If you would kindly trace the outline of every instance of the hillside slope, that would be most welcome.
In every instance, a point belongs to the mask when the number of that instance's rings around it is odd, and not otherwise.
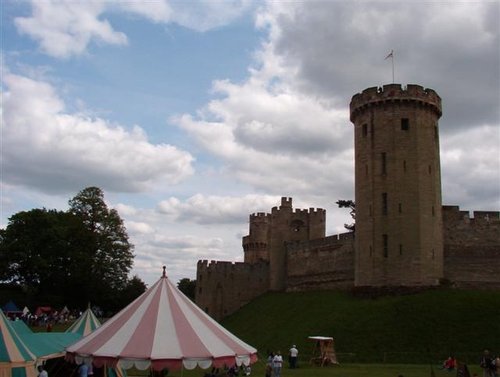
[[[302,359],[309,359],[314,344],[306,339],[311,335],[333,336],[335,340],[335,347],[340,360],[360,362],[434,362],[452,353],[468,362],[474,362],[485,347],[500,354],[500,291],[468,291],[448,289],[438,289],[410,295],[380,297],[375,299],[354,297],[346,293],[329,291],[294,293],[270,293],[263,295],[223,321],[224,326],[258,349],[262,356],[268,350],[281,350],[285,355],[292,344],[298,344]]]

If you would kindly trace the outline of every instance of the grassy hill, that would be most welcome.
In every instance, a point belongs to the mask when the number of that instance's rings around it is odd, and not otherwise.
[[[281,350],[285,355],[292,344],[296,344],[300,352],[300,360],[309,360],[314,344],[306,338],[311,335],[332,336],[335,340],[335,346],[340,362],[370,362],[435,363],[451,354],[468,363],[476,363],[483,349],[487,348],[500,355],[500,291],[470,291],[447,289],[437,289],[409,295],[366,298],[355,297],[347,293],[327,291],[296,293],[270,293],[263,295],[223,321],[224,326],[258,349],[262,356],[269,350]]]

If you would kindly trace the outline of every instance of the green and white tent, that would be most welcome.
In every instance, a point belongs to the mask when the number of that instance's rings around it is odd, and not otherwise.
[[[17,333],[11,325],[12,321],[6,318],[6,317],[0,309],[0,377],[35,377],[37,374],[35,368],[36,355],[33,353],[25,342]]]
[[[81,337],[86,336],[102,325],[90,308],[87,308],[87,310],[67,329],[65,333],[78,333]]]

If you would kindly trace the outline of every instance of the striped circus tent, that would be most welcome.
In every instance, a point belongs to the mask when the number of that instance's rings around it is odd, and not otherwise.
[[[75,333],[79,333],[80,335],[85,336],[89,334],[101,326],[100,322],[89,307],[85,311],[66,331],[67,332]]]
[[[36,375],[35,365],[36,357],[30,350],[22,340],[11,325],[10,320],[6,318],[6,317],[0,309],[0,329],[1,333],[0,344],[0,377],[35,377]]]
[[[92,333],[66,349],[66,359],[79,363],[91,361],[96,367],[105,366],[127,369],[134,367],[140,370],[152,369],[159,371],[165,368],[172,370],[202,368],[242,365],[249,365],[257,360],[257,350],[236,337],[201,310],[188,298],[167,278],[164,267],[163,275],[156,283],[134,301]]]

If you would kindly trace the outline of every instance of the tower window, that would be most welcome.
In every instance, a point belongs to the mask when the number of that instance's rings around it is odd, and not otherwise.
[[[373,252],[371,244],[369,248],[369,254],[371,258]]]
[[[435,214],[435,209],[433,205],[432,207],[432,215],[434,218]]]
[[[399,254],[402,255],[403,253],[403,245],[401,244],[399,244]]]
[[[410,130],[409,129],[409,119],[407,118],[402,118],[401,121],[401,130],[406,131]]]
[[[387,172],[386,162],[387,158],[386,157],[386,152],[382,152],[381,154],[382,168],[382,174],[384,174],[384,176]]]
[[[405,173],[407,169],[406,168],[406,160],[403,160],[403,170]]]
[[[402,205],[400,202],[398,205],[398,211],[401,215],[402,211]]]
[[[387,234],[383,234],[383,255],[386,259],[388,256],[388,236]]]
[[[372,207],[373,206],[369,205],[369,216],[372,216]]]
[[[382,193],[382,213],[383,215],[387,215],[388,211],[388,204],[387,193]]]
[[[362,136],[365,137],[366,137],[368,132],[367,128],[368,128],[367,124],[363,124],[362,127]]]

